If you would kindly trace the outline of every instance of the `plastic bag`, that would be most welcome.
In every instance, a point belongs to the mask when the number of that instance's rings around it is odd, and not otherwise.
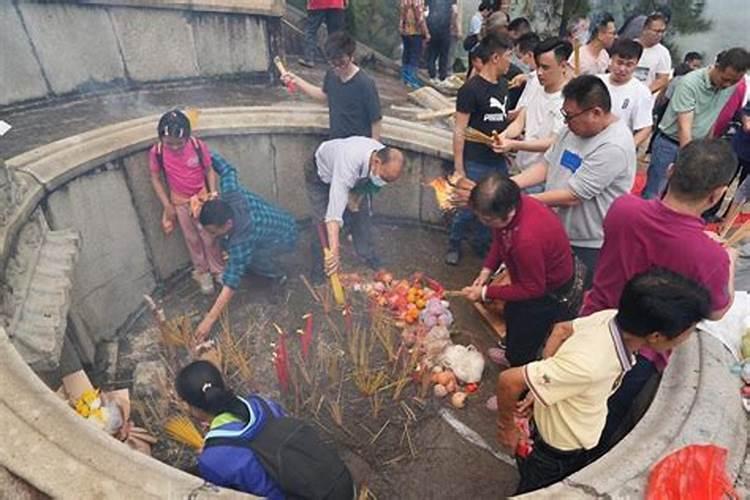
[[[446,367],[452,369],[456,376],[461,382],[468,383],[478,383],[481,379],[485,363],[482,354],[478,352],[474,346],[453,345],[446,348],[442,356],[442,364]]]
[[[646,500],[711,500],[728,498],[739,499],[725,470],[727,450],[714,445],[689,445],[664,457],[653,467],[649,476]]]

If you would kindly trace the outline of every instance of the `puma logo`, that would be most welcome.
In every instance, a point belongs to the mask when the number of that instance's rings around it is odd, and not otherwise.
[[[490,97],[489,102],[490,109],[491,108],[496,108],[500,109],[504,113],[506,112],[507,96],[502,103],[496,98],[494,97]]]

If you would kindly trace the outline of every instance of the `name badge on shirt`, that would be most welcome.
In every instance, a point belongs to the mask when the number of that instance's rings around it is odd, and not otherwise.
[[[563,153],[560,161],[560,165],[565,168],[571,171],[571,173],[575,173],[580,167],[582,163],[581,157],[567,149]]]

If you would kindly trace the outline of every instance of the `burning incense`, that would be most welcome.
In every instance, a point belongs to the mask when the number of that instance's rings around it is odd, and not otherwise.
[[[202,449],[204,442],[203,437],[189,418],[181,415],[176,417],[170,418],[166,423],[164,427],[167,434],[171,439],[191,447],[196,450]]]

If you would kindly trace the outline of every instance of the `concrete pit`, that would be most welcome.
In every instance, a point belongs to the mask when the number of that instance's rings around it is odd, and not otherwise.
[[[171,315],[204,311],[209,299],[190,295],[195,288],[183,272],[189,261],[180,237],[163,238],[157,218],[158,205],[144,172],[158,114],[167,106],[189,104],[204,108],[197,133],[238,168],[242,183],[303,219],[308,211],[302,185],[302,165],[327,132],[327,113],[277,89],[249,86],[249,82],[269,82],[271,56],[280,49],[284,6],[281,0],[189,2],[160,0],[146,6],[139,0],[90,0],[73,4],[6,3],[0,6],[0,24],[15,57],[0,59],[0,102],[4,118],[16,127],[4,138],[0,180],[0,263],[5,327],[0,327],[0,463],[13,482],[42,496],[70,498],[208,498],[245,496],[206,485],[199,478],[134,452],[86,424],[35,375],[57,369],[64,338],[73,345],[84,364],[95,364],[102,345],[120,345],[107,356],[118,360],[119,371],[101,377],[118,386],[129,386],[136,366],[156,360],[149,316],[142,315],[143,293],[154,293],[162,297]],[[697,335],[675,355],[648,411],[635,429],[604,458],[560,483],[535,494],[535,498],[637,497],[644,493],[649,466],[668,453],[691,442],[711,442],[729,449],[728,473],[735,478],[745,457],[745,418],[736,395],[737,382],[726,368],[731,357],[713,337]],[[496,372],[489,368],[479,393],[464,411],[441,412],[441,405],[432,400],[419,414],[413,438],[417,456],[391,462],[405,451],[395,425],[369,446],[367,436],[383,424],[353,403],[348,430],[326,435],[340,449],[358,479],[383,498],[494,498],[509,494],[515,487],[515,471],[496,450],[492,418],[482,404],[492,389]],[[479,264],[469,258],[461,269],[446,269],[440,262],[445,236],[431,229],[442,221],[426,181],[440,174],[451,159],[451,136],[446,130],[386,117],[383,130],[384,142],[406,150],[408,168],[404,180],[375,199],[385,261],[399,275],[425,269],[450,288],[462,285]],[[306,271],[304,232],[299,259],[287,260],[292,280],[284,293],[272,294],[267,283],[250,279],[230,311],[234,331],[247,332],[250,319],[272,315],[287,328],[300,328],[300,316],[315,307],[295,276]],[[462,303],[455,303],[459,341],[487,348],[493,339]],[[257,332],[258,389],[273,396],[276,389],[268,358],[268,328]],[[391,81],[380,88],[385,104],[404,99],[403,89]],[[475,431],[487,449],[466,442],[466,428]],[[43,323],[28,322],[27,336],[16,335],[22,318],[41,319]],[[253,47],[254,51],[223,50],[230,46]],[[51,292],[59,302],[39,301]],[[166,48],[156,61],[154,47]]]

